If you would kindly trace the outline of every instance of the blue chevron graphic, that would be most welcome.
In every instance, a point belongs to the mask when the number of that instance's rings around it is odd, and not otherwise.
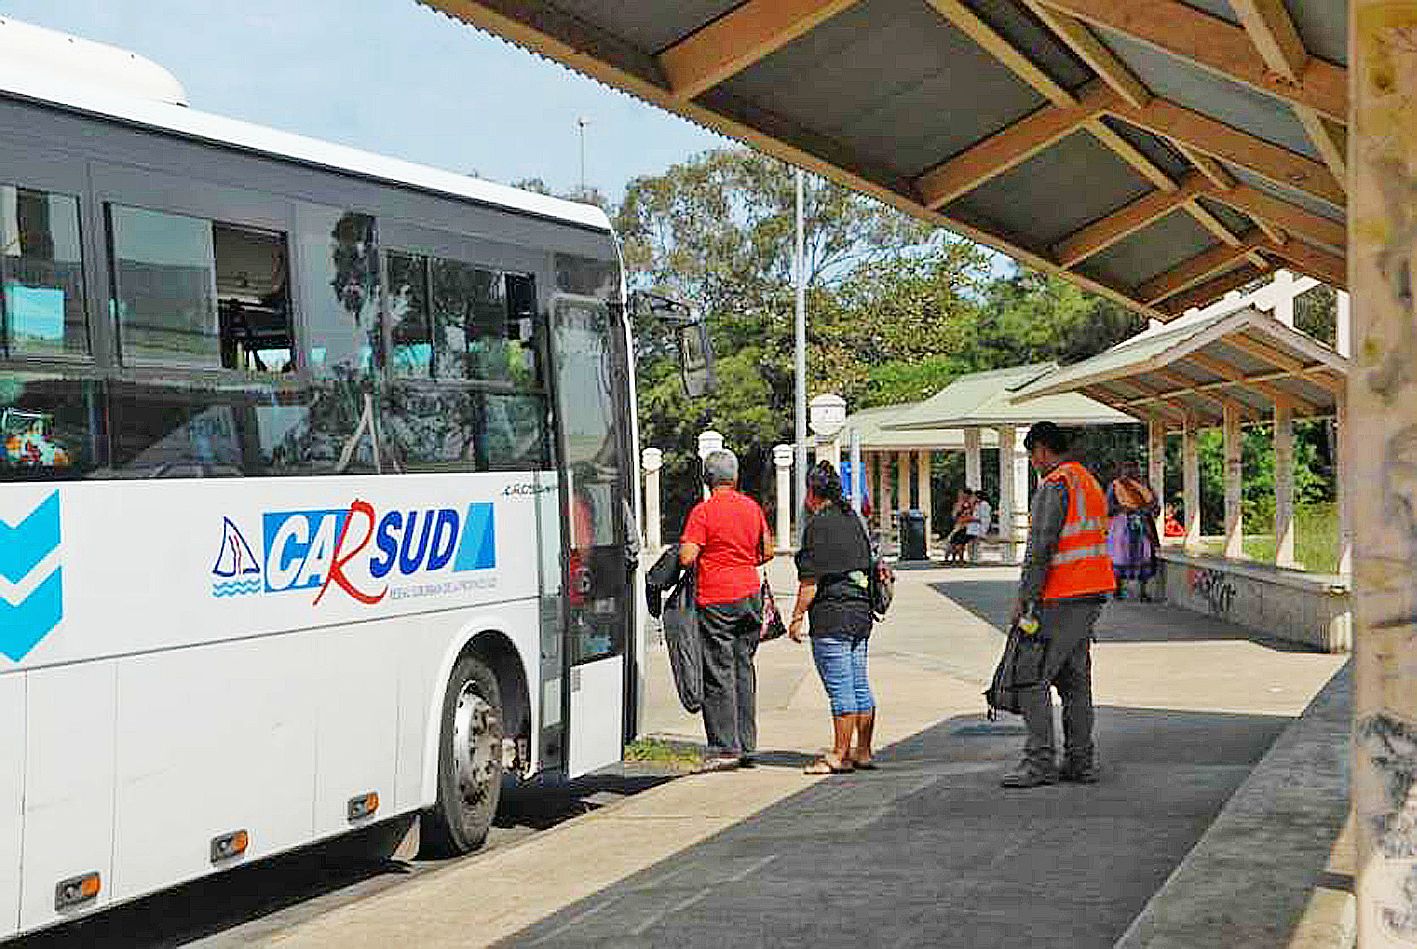
[[[29,596],[17,605],[12,605],[0,597],[0,652],[17,663],[61,621],[63,613],[62,568],[57,568]]]
[[[12,583],[18,583],[32,572],[46,556],[60,545],[60,510],[59,493],[56,489],[22,521],[13,527],[0,519],[0,575]]]

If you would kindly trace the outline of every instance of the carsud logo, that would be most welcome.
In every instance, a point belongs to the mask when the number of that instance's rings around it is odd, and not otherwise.
[[[224,517],[222,543],[213,571],[213,596],[222,597],[255,593],[272,594],[305,591],[313,593],[313,603],[318,604],[333,588],[368,606],[385,600],[393,580],[416,577],[434,579],[439,575],[493,569],[496,565],[494,504],[475,501],[462,510],[448,507],[378,512],[370,503],[357,499],[346,508],[266,512],[261,517],[262,557],[255,556],[235,522]],[[423,592],[448,592],[437,586],[427,586]]]
[[[57,561],[61,541],[60,496],[56,489],[15,526],[0,519],[0,587],[0,652],[17,663],[61,622],[63,614],[62,570]]]

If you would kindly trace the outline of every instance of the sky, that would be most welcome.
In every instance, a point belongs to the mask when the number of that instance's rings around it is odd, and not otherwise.
[[[579,118],[586,118],[586,183],[618,202],[629,179],[658,172],[698,152],[732,144],[723,138],[408,0],[0,0],[0,15],[133,50],[167,68],[183,83],[193,108],[502,182],[541,177],[554,192],[570,192],[580,185]]]

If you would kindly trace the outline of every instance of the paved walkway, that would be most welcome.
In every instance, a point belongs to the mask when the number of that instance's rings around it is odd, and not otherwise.
[[[760,654],[763,768],[684,778],[545,833],[527,842],[428,875],[273,937],[281,945],[465,945],[503,940],[509,945],[713,946],[806,943],[821,945],[1111,946],[1193,845],[1272,741],[1341,664],[1341,658],[1286,650],[1221,623],[1165,607],[1115,603],[1105,611],[1095,656],[1100,749],[1107,775],[1101,785],[1003,792],[996,778],[1015,758],[1023,736],[1017,719],[986,723],[980,693],[996,659],[1016,572],[1003,567],[902,572],[896,605],[873,639],[872,677],[881,702],[882,771],[811,779],[799,767],[827,741],[827,706],[804,648],[786,641],[766,645]],[[674,706],[663,666],[655,669],[648,730],[698,740],[699,724]],[[780,570],[774,585],[790,586]]]

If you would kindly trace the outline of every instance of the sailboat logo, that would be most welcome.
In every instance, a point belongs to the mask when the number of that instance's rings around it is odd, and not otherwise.
[[[221,598],[257,593],[262,589],[261,568],[260,563],[239,529],[229,518],[224,517],[220,551],[212,570],[213,596]]]

